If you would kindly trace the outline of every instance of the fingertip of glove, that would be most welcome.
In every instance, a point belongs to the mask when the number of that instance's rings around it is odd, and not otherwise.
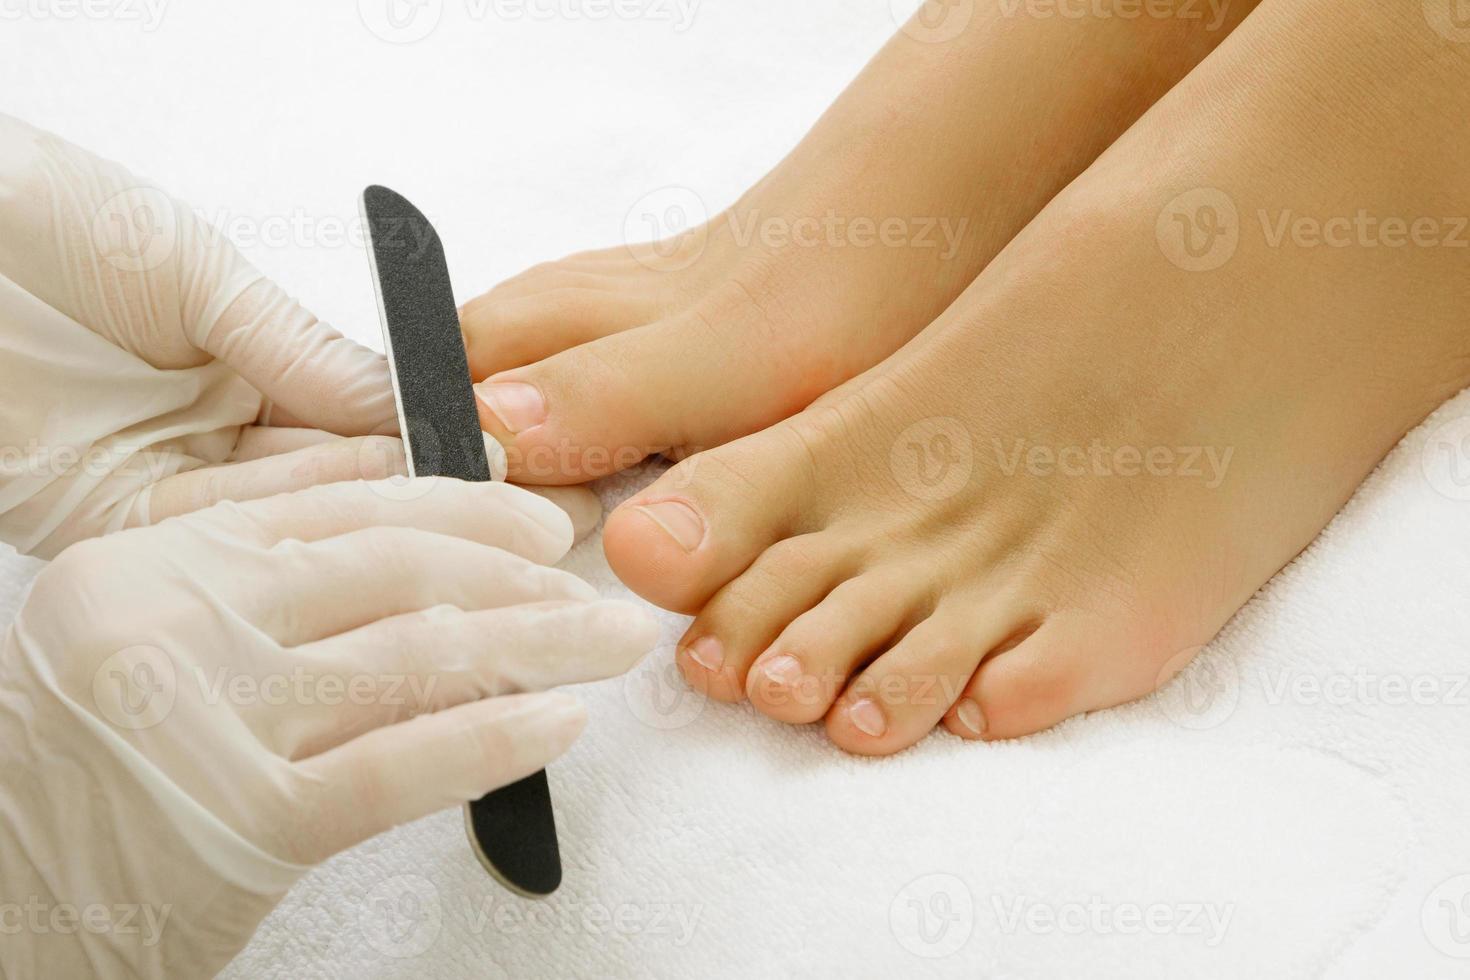
[[[508,471],[508,458],[504,447],[490,435],[482,432],[483,440],[492,482],[503,482],[506,478]]]
[[[623,659],[620,670],[630,669],[652,650],[657,643],[659,635],[658,623],[648,609],[623,600],[599,600],[594,603],[592,612],[598,635],[603,637],[608,649],[615,649]]]
[[[522,488],[506,483],[471,484],[477,492],[493,499],[498,507],[508,506],[530,521],[542,535],[533,555],[526,556],[543,564],[553,564],[566,555],[575,542],[575,529],[568,513],[551,501]]]
[[[558,755],[574,742],[585,729],[588,719],[587,709],[580,700],[559,690],[522,696],[530,700],[530,720],[542,730],[543,737],[553,745],[552,756]]]

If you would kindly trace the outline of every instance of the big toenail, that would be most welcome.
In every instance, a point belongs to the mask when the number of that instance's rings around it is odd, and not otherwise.
[[[547,412],[545,401],[540,391],[532,385],[518,382],[483,383],[476,390],[477,398],[500,422],[510,434],[517,434],[541,424],[546,420]]]
[[[802,677],[802,671],[800,663],[792,656],[783,654],[762,663],[759,668],[768,683],[783,687],[791,687],[796,685]]]
[[[886,719],[880,707],[870,699],[865,698],[853,704],[849,709],[849,717],[854,726],[868,736],[876,738],[882,736],[886,731],[887,726]]]
[[[721,643],[716,637],[708,636],[699,639],[688,647],[690,658],[710,672],[718,673],[722,668],[724,661],[723,648]]]
[[[693,552],[705,537],[705,523],[699,513],[689,504],[675,500],[668,500],[636,508],[659,526],[686,552]]]
[[[956,709],[956,716],[962,725],[977,737],[984,735],[986,724],[983,712],[976,701],[966,698],[960,701]]]

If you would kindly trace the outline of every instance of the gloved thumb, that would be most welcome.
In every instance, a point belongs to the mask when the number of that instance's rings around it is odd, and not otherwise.
[[[266,398],[259,421],[262,425],[318,428],[343,436],[398,435],[399,425],[388,365],[384,356],[348,339],[309,312],[266,277],[260,276],[242,291],[203,338],[202,347],[210,355],[230,366]]]

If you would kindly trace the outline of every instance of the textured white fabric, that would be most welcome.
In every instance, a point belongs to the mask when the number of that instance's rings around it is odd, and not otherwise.
[[[457,815],[447,813],[374,840],[305,877],[226,976],[244,978],[911,976],[1112,977],[1459,977],[1467,967],[1432,943],[1422,918],[1446,935],[1434,888],[1470,870],[1469,706],[1274,701],[1280,679],[1363,672],[1429,677],[1444,693],[1470,670],[1470,504],[1441,495],[1422,475],[1428,429],[1413,434],[1312,549],[1243,611],[1203,660],[1239,677],[1237,708],[1221,725],[1196,731],[1177,725],[1156,701],[1100,714],[1017,744],[971,747],[941,735],[890,761],[862,761],[834,752],[815,730],[785,728],[743,709],[707,704],[684,728],[649,727],[647,672],[585,691],[592,715],[586,735],[551,772],[569,875],[547,918],[528,922],[470,857]],[[353,5],[264,0],[228,8],[179,0],[153,33],[123,22],[25,20],[0,31],[0,79],[11,111],[148,172],[234,229],[247,257],[355,339],[374,344],[378,325],[362,247],[327,234],[354,221],[357,191],[379,181],[410,195],[442,232],[460,302],[537,261],[621,240],[627,217],[647,195],[672,184],[692,189],[711,212],[731,202],[791,146],[895,27],[887,0],[705,0],[686,32],[656,20],[472,19],[469,5],[446,0],[440,29],[419,44],[387,45],[365,30]],[[1208,949],[1202,936],[1004,933],[991,896],[1009,916],[1013,902],[1236,903],[1224,943]],[[973,928],[954,957],[923,959],[906,948],[908,883],[934,873],[958,876],[973,902]],[[578,547],[567,565],[619,596],[593,541]],[[610,482],[609,497],[624,497],[647,472]],[[688,943],[666,912],[698,919]],[[672,644],[684,621],[665,616],[662,642]]]
[[[426,479],[388,483],[342,483],[242,504],[227,503],[170,521],[73,545],[41,572],[0,649],[0,901],[4,902],[0,970],[5,977],[173,977],[213,973],[230,961],[265,915],[307,868],[390,827],[456,806],[541,768],[561,754],[582,730],[586,712],[564,693],[525,693],[617,675],[649,650],[656,634],[651,616],[626,603],[600,601],[590,585],[548,566],[572,546],[572,522],[555,505],[511,486]]]

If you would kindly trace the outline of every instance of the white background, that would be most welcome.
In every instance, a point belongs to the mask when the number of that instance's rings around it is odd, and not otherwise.
[[[595,714],[589,734],[554,771],[568,882],[538,921],[496,889],[468,856],[455,813],[402,829],[333,862],[300,885],[233,969],[235,977],[638,976],[1470,976],[1470,915],[1453,908],[1470,890],[1469,778],[1470,706],[1454,703],[1448,687],[1467,670],[1470,503],[1434,491],[1421,432],[1413,434],[1321,541],[1244,610],[1189,677],[1224,692],[1223,709],[1199,718],[1164,698],[1093,716],[1017,744],[973,747],[941,734],[892,761],[859,761],[832,750],[814,730],[790,730],[739,708],[683,702],[671,714],[653,709],[645,682],[666,678],[668,649],[635,679],[587,690]],[[688,187],[712,210],[725,206],[786,152],[896,26],[889,0],[704,0],[685,31],[655,10],[643,19],[501,16],[461,0],[443,2],[436,30],[415,44],[391,45],[367,29],[355,0],[173,0],[150,30],[142,5],[106,2],[84,17],[63,0],[0,0],[0,90],[5,110],[128,164],[221,221],[256,263],[347,334],[378,347],[378,326],[361,242],[339,240],[364,185],[383,182],[409,195],[440,228],[460,302],[534,262],[623,240],[626,218],[651,191]],[[1351,696],[1345,705],[1277,695],[1279,681],[1355,670],[1439,679],[1445,703],[1407,706]],[[1179,926],[1171,931],[1007,924],[1018,904],[1067,916],[1095,901],[1116,914],[1161,907]],[[407,895],[425,899],[426,931],[385,933],[381,899],[398,909]],[[1220,943],[1179,923],[1196,906],[1231,912]],[[592,543],[570,564],[612,594],[621,594]],[[652,928],[658,915],[695,919],[689,940]],[[505,905],[511,918],[488,926],[474,916]],[[628,915],[623,928],[598,926],[600,910]],[[668,643],[683,623],[665,616]]]

